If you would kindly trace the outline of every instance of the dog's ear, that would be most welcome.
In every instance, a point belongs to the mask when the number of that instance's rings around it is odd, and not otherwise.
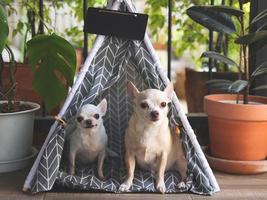
[[[166,87],[164,90],[165,93],[170,100],[172,99],[174,88],[173,89],[173,84],[170,82]]]
[[[127,84],[127,88],[128,94],[131,99],[134,99],[137,95],[139,92],[139,91],[131,81],[128,81]]]
[[[104,116],[106,114],[107,108],[107,102],[105,98],[96,106],[100,109],[100,111],[102,116]]]

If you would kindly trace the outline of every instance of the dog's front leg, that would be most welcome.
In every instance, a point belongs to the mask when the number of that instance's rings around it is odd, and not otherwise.
[[[74,152],[70,152],[69,157],[69,163],[70,161],[69,166],[69,174],[74,175],[75,173],[75,163],[76,155],[76,151]]]
[[[181,177],[181,180],[180,183],[176,186],[180,189],[184,189],[186,187],[187,171],[187,160],[183,152],[182,145],[181,141],[180,140],[179,147],[180,148],[179,151],[177,153],[177,157],[176,166],[179,172]]]
[[[167,154],[166,152],[162,152],[161,156],[160,157],[160,161],[158,171],[156,183],[156,187],[158,191],[159,190],[162,194],[165,193],[166,189],[166,187],[164,181],[164,177],[167,161]]]
[[[106,178],[103,173],[103,166],[105,157],[105,153],[106,151],[104,150],[100,152],[98,158],[98,175],[101,180],[106,180]]]
[[[134,176],[135,164],[135,156],[133,154],[126,150],[125,156],[125,160],[127,171],[127,177],[125,181],[120,185],[119,191],[121,192],[125,192],[129,190],[132,184]]]

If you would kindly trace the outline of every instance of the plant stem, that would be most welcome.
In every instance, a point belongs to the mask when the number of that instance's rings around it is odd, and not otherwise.
[[[15,96],[16,84],[14,75],[15,61],[14,55],[11,49],[7,44],[5,47],[9,55],[10,62],[9,65],[8,70],[9,68],[9,77],[11,85],[11,87],[6,94],[8,102],[8,109],[9,113],[13,108],[14,96]]]
[[[247,46],[245,45],[241,45],[240,48],[241,53],[240,54],[240,63],[243,63],[244,68],[245,80],[248,81],[249,79],[248,71],[247,58]],[[249,84],[248,85],[244,90],[243,101],[244,104],[248,104],[248,100]],[[245,34],[244,19],[243,14],[240,18],[241,30],[241,36],[244,36]],[[243,4],[241,0],[239,0],[239,4],[240,10],[243,10]]]

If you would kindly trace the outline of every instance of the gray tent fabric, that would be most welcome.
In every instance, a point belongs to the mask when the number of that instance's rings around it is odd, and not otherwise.
[[[63,156],[67,154],[68,141],[66,143],[66,130],[59,124],[55,123],[51,129],[51,136],[44,145],[39,157],[31,171],[25,183],[25,187],[29,189],[32,193],[47,191],[51,190],[55,184],[61,187],[89,191],[97,191],[118,192],[119,185],[123,182],[126,172],[123,156],[124,154],[124,146],[123,139],[126,128],[133,109],[131,101],[128,98],[126,85],[127,81],[131,81],[141,90],[148,88],[164,89],[166,85],[164,79],[167,75],[163,75],[150,50],[145,41],[137,41],[129,40],[113,37],[103,37],[103,41],[95,53],[90,64],[76,90],[71,96],[67,109],[63,112],[62,116],[69,124],[73,123],[73,119],[82,105],[89,103],[97,104],[102,98],[106,98],[108,103],[108,110],[104,119],[104,123],[109,140],[108,146],[119,155],[119,158],[113,158],[105,161],[104,168],[104,174],[109,178],[105,181],[99,180],[97,176],[96,164],[93,163],[88,165],[77,164],[76,175],[68,175],[68,160]],[[183,127],[181,134],[185,154],[188,161],[188,179],[184,190],[178,190],[176,186],[180,181],[179,173],[175,171],[167,171],[165,174],[166,193],[184,192],[189,191],[197,194],[210,195],[220,190],[217,183],[203,155],[196,146],[196,141],[193,141],[188,135],[188,127],[184,125],[180,118],[180,110],[178,110],[175,101],[173,101],[170,117],[171,123],[179,124]],[[135,176],[131,192],[156,192],[153,175],[148,171],[137,168],[135,171]],[[122,6],[128,3],[122,2]]]

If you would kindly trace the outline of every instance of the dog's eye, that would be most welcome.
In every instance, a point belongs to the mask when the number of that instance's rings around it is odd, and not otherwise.
[[[145,109],[149,107],[147,103],[144,102],[140,104],[141,108]]]
[[[95,119],[99,119],[100,115],[99,117],[99,114],[95,114],[94,117]]]
[[[84,121],[82,120],[85,119],[81,116],[79,116],[76,118],[78,122]]]
[[[166,107],[167,103],[166,105],[166,102],[161,102],[160,105],[162,108]]]

